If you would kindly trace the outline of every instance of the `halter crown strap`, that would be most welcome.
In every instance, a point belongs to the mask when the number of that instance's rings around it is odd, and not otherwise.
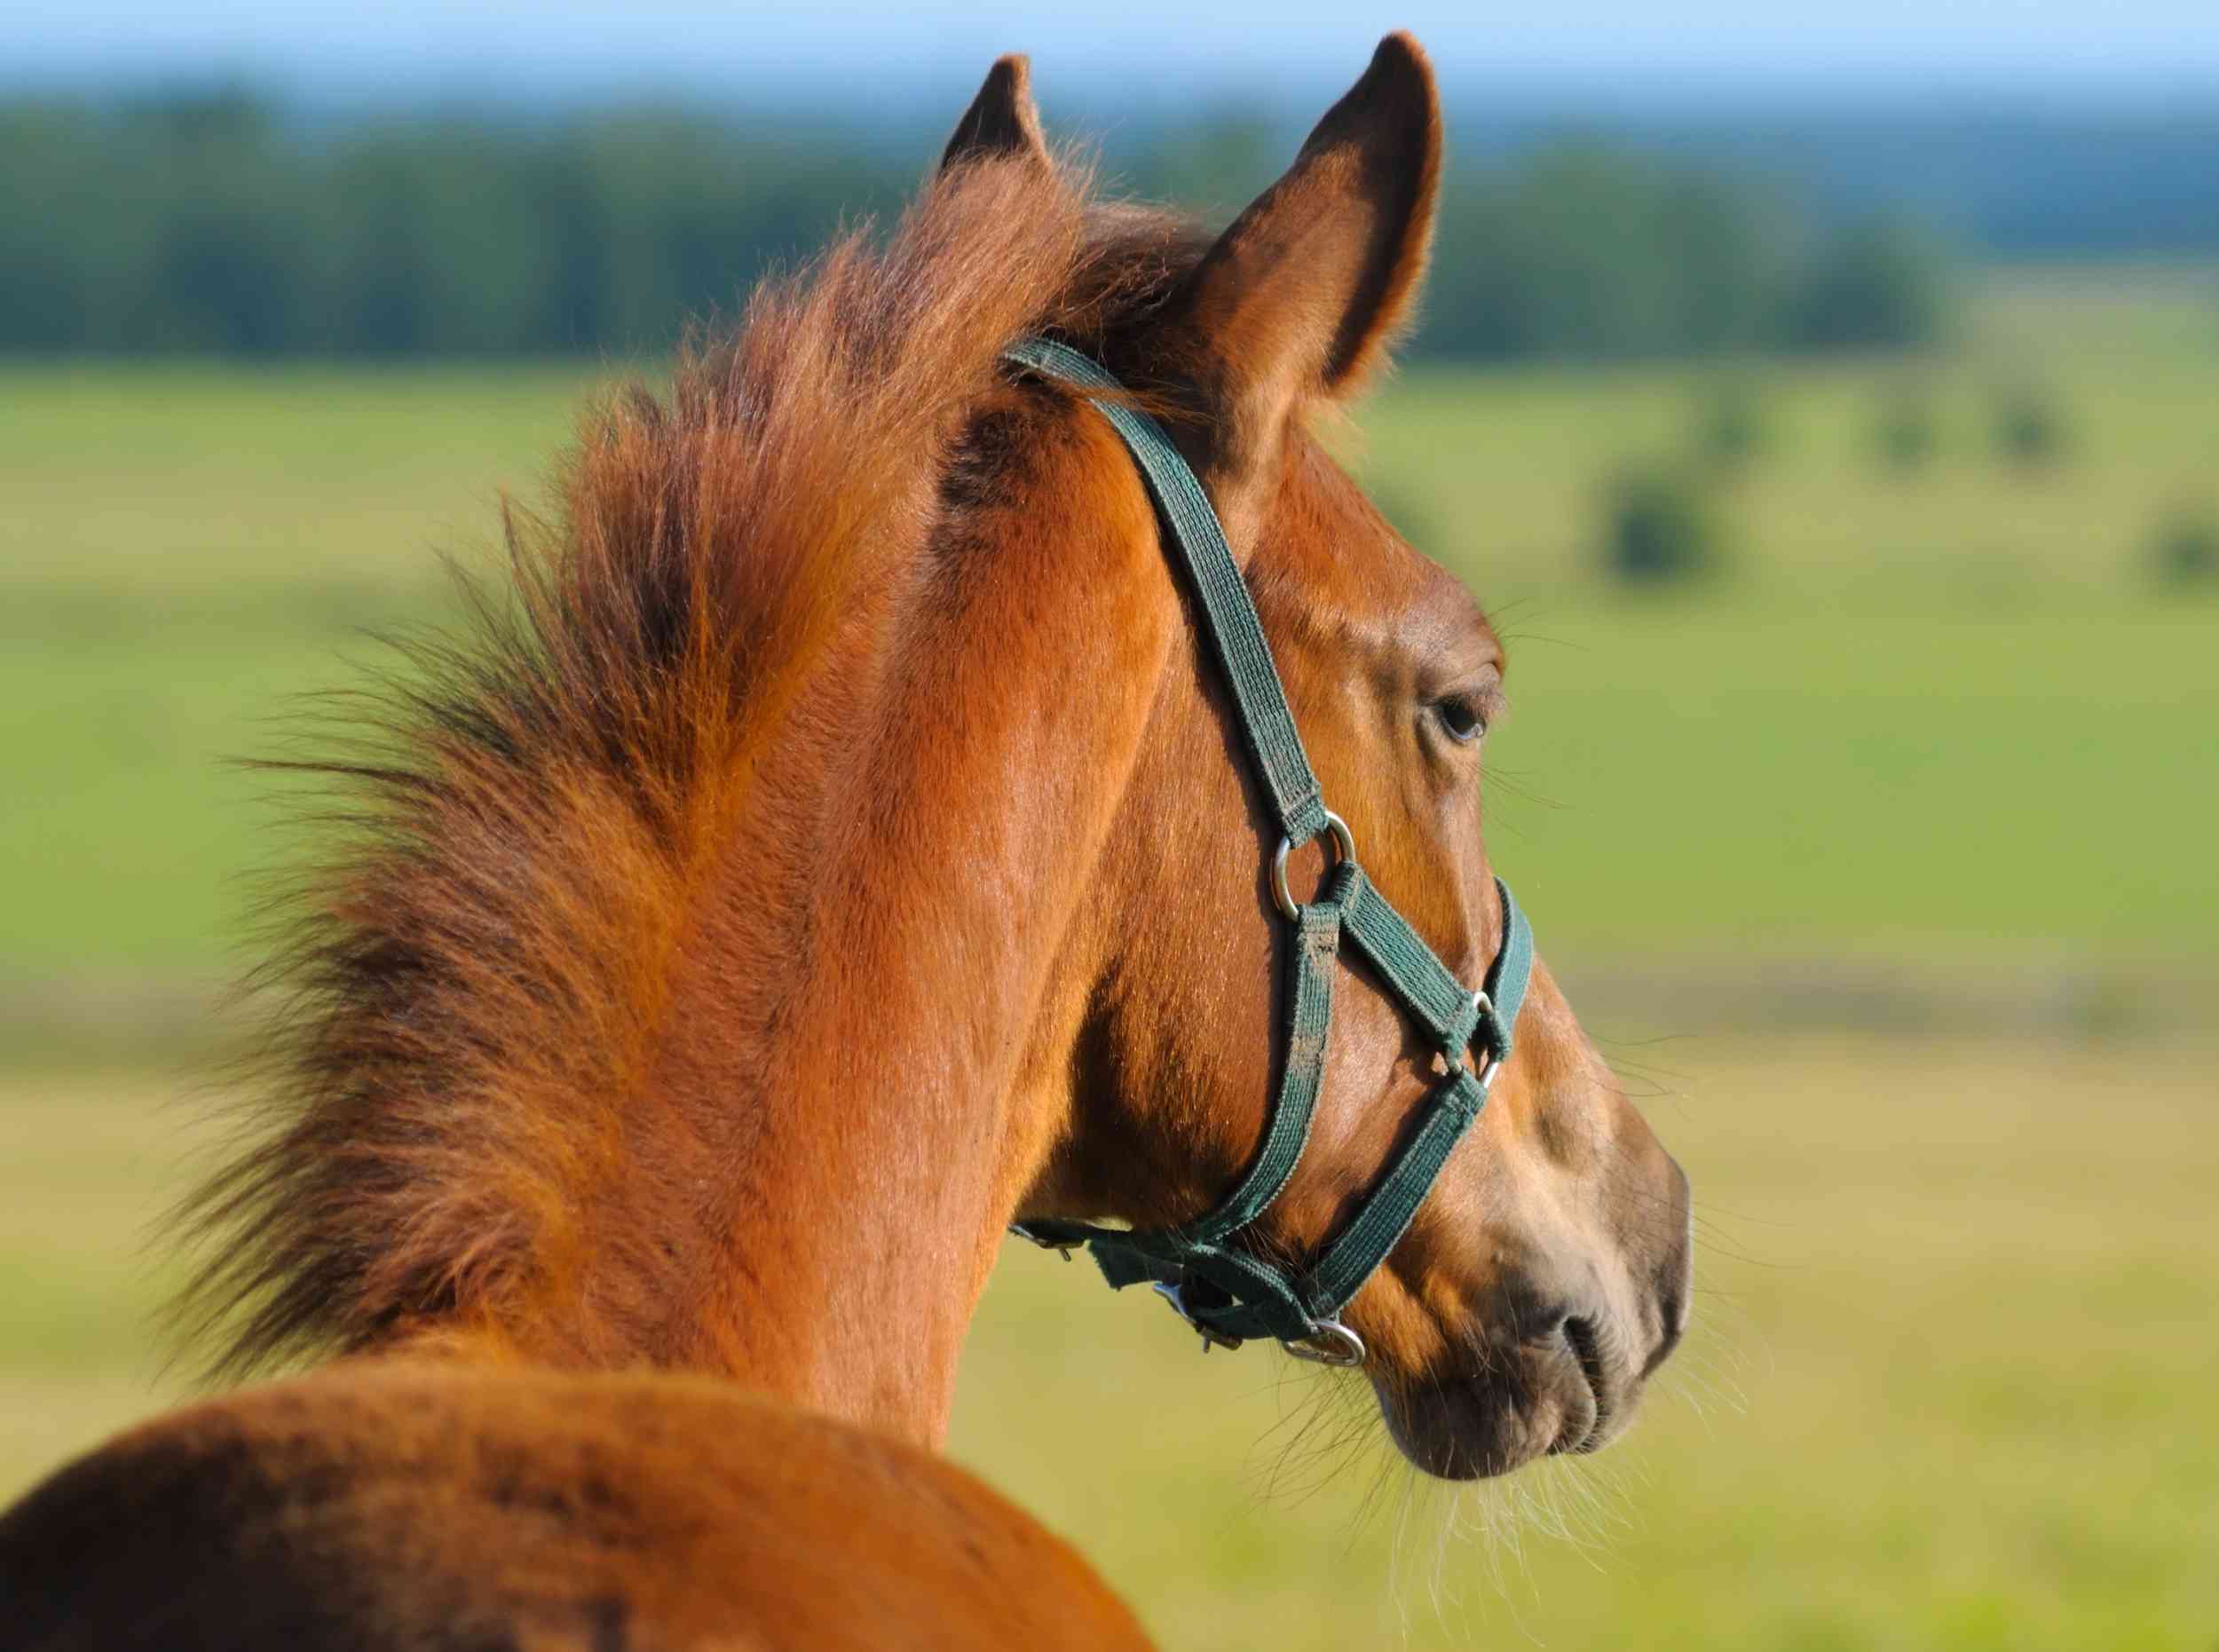
[[[1328,828],[1320,786],[1309,763],[1250,596],[1208,495],[1157,420],[1121,401],[1089,399],[1120,434],[1143,473],[1206,615],[1208,636],[1236,699],[1242,731],[1269,791],[1281,829],[1295,843],[1307,842]],[[1083,389],[1123,391],[1119,382],[1090,357],[1054,341],[1035,336],[1005,351],[1006,358]]]
[[[1283,836],[1275,867],[1275,895],[1298,935],[1286,1064],[1263,1141],[1250,1166],[1215,1209],[1173,1229],[1129,1230],[1053,1219],[1023,1222],[1014,1231],[1051,1248],[1087,1247],[1113,1287],[1152,1281],[1210,1344],[1271,1335],[1299,1353],[1339,1364],[1361,1362],[1362,1344],[1336,1316],[1401,1238],[1455,1145],[1482,1108],[1492,1079],[1507,1058],[1534,959],[1531,930],[1505,885],[1496,880],[1501,917],[1499,945],[1478,994],[1465,987],[1364,875],[1347,828],[1325,808],[1250,595],[1206,493],[1159,423],[1126,401],[1088,396],[1132,452],[1199,601],[1213,652],[1231,687],[1243,737],[1269,793]],[[1354,944],[1387,992],[1438,1049],[1448,1071],[1427,1095],[1414,1124],[1358,1209],[1308,1268],[1293,1274],[1232,1243],[1285,1188],[1305,1149],[1323,1079],[1337,963],[1343,941]],[[1119,382],[1087,355],[1038,336],[1007,349],[1007,360],[1084,391],[1121,391]],[[1283,865],[1288,850],[1331,830],[1339,856],[1321,897],[1299,906],[1284,890]],[[1465,1058],[1475,1042],[1484,1054],[1476,1073]]]

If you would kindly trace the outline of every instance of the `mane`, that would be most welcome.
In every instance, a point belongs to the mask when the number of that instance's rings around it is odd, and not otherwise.
[[[991,158],[942,171],[884,238],[858,228],[801,273],[759,287],[732,334],[700,337],[683,350],[667,399],[632,388],[588,409],[545,516],[507,508],[505,575],[464,583],[470,621],[453,634],[414,644],[384,685],[348,697],[304,762],[279,763],[322,785],[323,858],[291,880],[276,910],[279,941],[258,980],[280,1004],[248,1077],[244,1143],[179,1211],[202,1260],[175,1310],[176,1329],[215,1343],[209,1372],[231,1376],[296,1356],[367,1349],[420,1325],[494,1325],[588,1243],[575,1191],[622,1149],[627,1114],[646,1088],[697,890],[727,853],[734,812],[760,791],[770,737],[795,715],[810,668],[925,545],[971,409],[1001,383],[998,353],[1016,336],[1050,327],[1080,342],[1105,337],[1157,302],[1199,249],[1189,230],[1167,214],[1093,202],[1080,169]]]

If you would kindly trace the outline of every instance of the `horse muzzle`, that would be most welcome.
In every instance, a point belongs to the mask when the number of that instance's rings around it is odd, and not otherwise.
[[[1466,1481],[1506,1474],[1544,1455],[1591,1454],[1615,1440],[1631,1422],[1648,1380],[1681,1343],[1688,1320],[1693,1258],[1687,1179],[1667,1156],[1662,1221],[1649,1226],[1657,1242],[1623,1253],[1575,1284],[1522,1276],[1498,1282],[1479,1322],[1450,1368],[1411,1380],[1383,1369],[1373,1372],[1375,1394],[1390,1434],[1412,1465],[1441,1479]]]

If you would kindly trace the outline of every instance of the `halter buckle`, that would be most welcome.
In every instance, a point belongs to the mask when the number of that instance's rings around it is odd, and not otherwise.
[[[1331,1367],[1351,1368],[1362,1365],[1367,1355],[1365,1345],[1356,1332],[1337,1319],[1315,1322],[1308,1335],[1301,1339],[1283,1340],[1282,1347],[1291,1357]]]
[[[1008,1223],[1007,1230],[1010,1234],[1041,1249],[1057,1252],[1066,1262],[1070,1261],[1076,1247],[1074,1244],[1046,1237],[1033,1232],[1021,1223]]]
[[[1177,1315],[1200,1336],[1203,1351],[1205,1355],[1212,1346],[1220,1346],[1235,1351],[1244,1345],[1244,1339],[1226,1335],[1194,1316],[1184,1303],[1181,1285],[1152,1281],[1152,1288],[1167,1301]]]
[[[1299,921],[1300,909],[1291,896],[1287,878],[1287,862],[1296,840],[1284,836],[1275,855],[1271,871],[1271,891],[1276,909],[1290,921]],[[1329,810],[1323,811],[1325,825],[1323,832],[1312,837],[1330,834],[1333,841],[1338,862],[1354,862],[1357,855],[1350,829],[1339,817]]]

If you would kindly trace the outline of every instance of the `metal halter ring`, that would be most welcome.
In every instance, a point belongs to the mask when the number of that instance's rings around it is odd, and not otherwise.
[[[1287,880],[1287,862],[1295,840],[1283,838],[1274,858],[1271,876],[1271,885],[1274,900],[1281,914],[1291,921],[1299,921],[1300,909],[1292,897]],[[1324,810],[1325,831],[1331,834],[1338,861],[1353,862],[1355,858],[1355,847],[1349,829],[1342,819],[1330,810]]]
[[[1309,1335],[1302,1339],[1283,1340],[1281,1347],[1292,1357],[1329,1366],[1348,1368],[1362,1365],[1366,1356],[1366,1347],[1357,1332],[1336,1319],[1315,1322]]]

